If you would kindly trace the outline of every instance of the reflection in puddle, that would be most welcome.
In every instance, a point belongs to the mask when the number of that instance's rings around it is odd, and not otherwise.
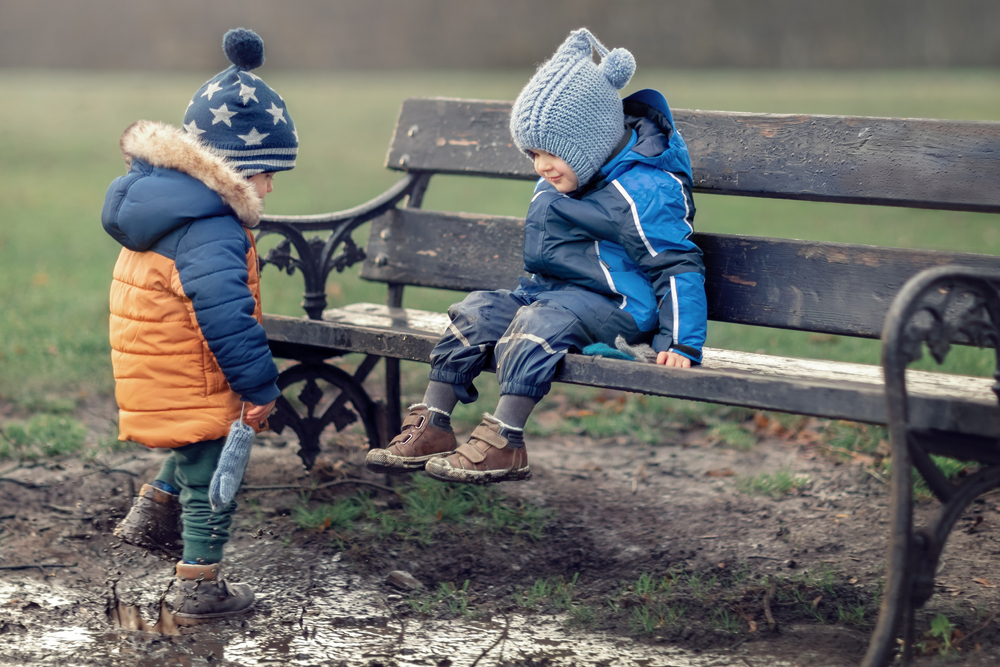
[[[95,600],[95,592],[61,588],[29,579],[18,582],[0,581],[0,664],[37,664],[163,667],[210,664],[217,660],[229,665],[297,665],[338,664],[353,666],[383,664],[401,667],[434,666],[448,659],[453,666],[490,665],[535,661],[554,666],[649,667],[745,667],[745,662],[727,652],[693,653],[676,648],[638,643],[626,637],[567,630],[563,618],[548,616],[497,616],[487,621],[434,621],[397,618],[378,586],[368,583],[335,561],[310,565],[309,584],[303,586],[303,572],[276,559],[276,564],[256,567],[254,585],[261,592],[255,612],[238,618],[182,628],[160,599],[148,597],[140,604],[125,604],[111,589],[107,600]]]
[[[91,632],[84,628],[80,627],[69,627],[44,633],[37,642],[44,648],[49,649],[57,649],[68,646],[80,646],[95,641]]]

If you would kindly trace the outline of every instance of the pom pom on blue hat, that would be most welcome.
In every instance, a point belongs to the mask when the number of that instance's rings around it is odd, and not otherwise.
[[[246,177],[259,173],[294,169],[298,148],[298,134],[282,97],[251,71],[263,64],[265,57],[263,40],[252,30],[237,28],[227,32],[223,39],[223,51],[233,65],[208,80],[195,94],[184,115],[183,126],[187,132],[197,137],[214,153],[224,158]]]
[[[635,59],[629,51],[620,47],[610,51],[585,27],[572,32],[551,58],[542,65],[517,97],[512,108],[510,126],[513,141],[522,151],[543,150],[562,159],[573,169],[582,187],[598,172],[624,134],[624,115],[621,99],[617,91],[626,86],[636,70]],[[593,62],[594,49],[602,59],[599,65]]]
[[[227,31],[223,39],[223,50],[229,60],[238,67],[248,70],[257,68],[264,64],[265,58],[263,40],[253,31],[242,28],[238,28]]]

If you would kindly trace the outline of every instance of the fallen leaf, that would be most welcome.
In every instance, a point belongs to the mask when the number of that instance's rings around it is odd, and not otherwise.
[[[821,601],[822,601],[823,597],[822,595],[821,595],[817,597],[812,601],[812,605],[813,609],[816,609]]]
[[[735,476],[735,472],[728,468],[722,468],[720,469],[710,469],[705,472],[705,476],[712,477],[728,477]]]
[[[770,419],[762,412],[758,412],[754,414],[753,420],[758,429],[766,429],[770,422]]]
[[[838,518],[849,518],[850,515],[846,514],[836,514],[838,515],[834,515]]]
[[[587,409],[572,409],[565,412],[564,416],[568,418],[577,418],[589,416],[593,416],[597,414],[595,411]]]
[[[849,579],[848,583],[853,585],[854,584],[858,582],[858,578],[854,577],[850,578],[852,579]]]
[[[755,633],[757,629],[757,625],[755,621],[751,620],[749,622],[749,633]]]
[[[851,452],[851,457],[853,462],[859,464],[867,466],[875,466],[878,460],[873,456],[856,452]]]
[[[324,531],[330,526],[331,522],[331,517],[327,516],[320,530]]]
[[[987,579],[983,578],[973,578],[972,581],[980,584],[985,587],[992,588],[996,586]]]

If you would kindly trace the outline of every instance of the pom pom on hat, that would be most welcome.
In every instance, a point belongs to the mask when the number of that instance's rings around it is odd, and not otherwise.
[[[624,88],[630,80],[636,69],[636,63],[633,55],[625,49],[621,48],[616,48],[609,53],[600,64],[599,69],[608,80],[611,85],[617,90]]]
[[[627,49],[617,48],[609,52],[586,27],[572,32],[549,60],[543,63],[515,100],[511,114],[510,130],[515,144],[523,151],[542,150],[561,158],[574,170],[581,186],[587,183],[599,170],[624,134],[624,113],[618,91],[628,83],[637,68],[634,58]],[[595,49],[601,57],[601,64],[594,64],[592,54]]]
[[[200,139],[212,152],[223,157],[245,176],[294,169],[298,146],[298,135],[283,99],[258,76],[250,71],[264,63],[264,41],[250,29],[239,28],[226,32],[223,40],[223,50],[233,65],[213,77],[196,92],[184,115],[183,128]]]
[[[250,70],[260,67],[265,61],[263,40],[253,31],[243,28],[238,28],[227,31],[223,39],[223,49],[228,59],[235,65],[243,69]]]

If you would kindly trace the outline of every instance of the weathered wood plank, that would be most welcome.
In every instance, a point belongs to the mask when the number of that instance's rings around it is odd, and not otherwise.
[[[798,359],[706,348],[704,365],[694,370],[671,369],[633,362],[570,354],[557,377],[557,381],[635,391],[652,394],[871,423],[886,423],[884,388],[880,366]],[[378,304],[354,304],[345,308],[327,310],[323,322],[266,314],[264,325],[271,340],[427,362],[431,351],[449,321],[446,314],[408,309],[391,309]],[[989,379],[908,370],[908,382],[914,426],[996,438],[1000,436],[1000,413]]]
[[[993,256],[717,234],[698,233],[693,237],[705,254],[709,316],[711,320],[873,338],[879,337],[887,307],[904,282],[924,268],[948,264],[1000,269],[1000,258]],[[361,276],[369,280],[459,290],[514,288],[522,272],[523,219],[405,209],[392,211],[374,221]]]
[[[675,109],[675,123],[687,142],[693,162],[695,191],[706,193],[957,210],[1000,212],[1000,130],[1000,122],[984,122],[840,116],[759,114]],[[507,129],[511,102],[418,98],[405,100],[386,159],[388,168],[535,180],[531,164],[513,145]]]
[[[364,279],[383,282],[464,291],[505,288],[512,289],[518,284],[518,277],[527,275],[523,270],[524,219],[508,217],[426,211],[418,209],[394,209],[373,221],[361,274]]]

